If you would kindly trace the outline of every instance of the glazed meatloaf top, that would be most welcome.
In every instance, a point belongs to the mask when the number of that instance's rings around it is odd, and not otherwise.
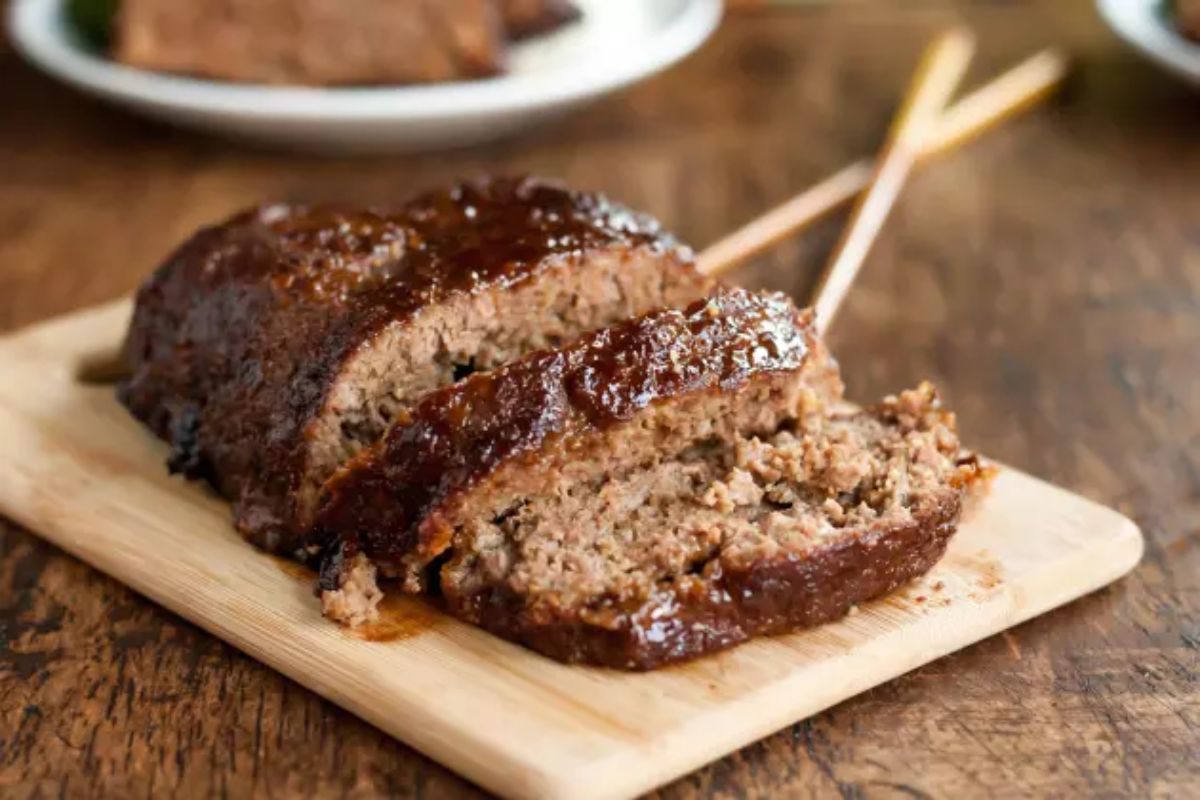
[[[447,549],[452,526],[446,521],[461,513],[462,502],[485,495],[501,476],[537,462],[539,469],[589,469],[589,440],[649,409],[690,396],[734,392],[767,375],[792,376],[820,349],[822,363],[832,364],[815,338],[810,315],[800,311],[783,295],[760,295],[727,287],[683,310],[662,310],[591,334],[564,348],[538,353],[432,394],[395,423],[387,436],[336,473],[326,488],[317,527],[338,538],[341,547],[331,554],[324,577],[326,587],[336,584],[341,567],[362,553],[388,575],[403,575],[411,591],[420,589],[423,568]],[[761,427],[771,427],[792,410],[765,406],[748,412],[765,417]],[[840,384],[831,365],[827,393],[840,394]]]
[[[496,291],[511,293],[600,249],[619,254],[642,253],[666,262],[642,273],[657,287],[672,275],[690,286],[681,295],[694,296],[702,290],[684,250],[653,221],[593,194],[576,193],[533,178],[472,181],[421,196],[397,209],[310,208],[275,205],[254,209],[195,235],[142,285],[123,352],[133,373],[118,391],[128,408],[174,446],[171,469],[207,479],[235,502],[238,527],[262,547],[290,552],[296,547],[294,496],[308,473],[315,422],[329,402],[347,362],[390,330],[418,325],[456,298],[486,298]],[[454,334],[440,323],[435,338]]]

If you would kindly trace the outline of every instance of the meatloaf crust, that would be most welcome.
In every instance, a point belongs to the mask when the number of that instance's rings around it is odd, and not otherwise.
[[[340,543],[323,570],[323,589],[334,592],[345,577],[342,571],[361,555],[388,575],[403,575],[410,591],[423,588],[421,570],[445,552],[451,543],[451,520],[465,500],[484,491],[502,470],[519,472],[528,464],[566,468],[587,454],[589,441],[650,407],[691,395],[737,392],[753,381],[779,375],[781,382],[807,365],[815,349],[826,359],[808,314],[800,311],[783,295],[757,295],[737,288],[724,288],[684,310],[663,310],[593,333],[566,347],[536,354],[430,395],[378,443],[345,466],[328,483],[317,526]],[[840,394],[841,386],[833,373],[829,393]]]
[[[575,269],[594,251],[604,250],[623,260],[638,252],[662,263],[646,273],[656,282],[680,281],[685,297],[702,293],[704,285],[691,266],[691,255],[651,220],[594,194],[577,193],[533,178],[472,181],[421,196],[396,209],[314,208],[273,205],[253,209],[195,235],[142,285],[123,352],[132,374],[118,389],[121,402],[174,448],[169,467],[190,477],[205,478],[234,503],[236,527],[258,545],[288,554],[308,545],[308,513],[300,491],[309,475],[318,418],[326,411],[348,361],[390,330],[421,324],[439,304],[520,289],[545,276]]]

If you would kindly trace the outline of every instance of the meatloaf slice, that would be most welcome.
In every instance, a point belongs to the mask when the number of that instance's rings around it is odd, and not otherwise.
[[[440,569],[440,589],[450,610],[460,617],[559,660],[641,670],[723,649],[754,636],[788,631],[837,619],[858,603],[877,597],[928,571],[940,559],[957,524],[965,489],[979,473],[973,458],[961,452],[951,416],[940,410],[933,389],[925,384],[866,411],[829,409],[801,416],[772,434],[723,436],[650,464],[627,465],[597,480],[558,481],[556,475],[529,476],[529,486],[545,481],[519,497],[475,505],[450,517],[453,557]]]
[[[468,79],[502,72],[506,56],[505,32],[494,0],[210,0],[202,3],[177,0],[122,0],[114,28],[114,58],[138,68],[244,82],[310,85],[413,83]]]
[[[518,519],[522,508],[542,495],[598,489],[634,470],[654,467],[687,452],[742,435],[772,435],[783,423],[841,396],[837,370],[814,334],[810,318],[781,295],[756,295],[740,289],[723,289],[683,311],[663,310],[593,333],[561,349],[542,352],[430,395],[395,424],[384,438],[340,470],[326,487],[318,527],[338,541],[323,570],[324,604],[329,615],[352,624],[370,617],[379,594],[373,587],[374,570],[401,579],[409,592],[425,589],[432,566],[452,555],[458,564],[504,526]],[[593,553],[601,561],[616,553],[611,548]]]
[[[390,420],[428,391],[542,348],[558,346],[588,331],[661,306],[683,304],[707,292],[709,284],[693,269],[691,256],[652,221],[593,194],[577,193],[533,179],[480,180],[424,195],[394,210],[268,206],[243,213],[187,242],[141,287],[124,351],[132,376],[118,388],[123,403],[173,446],[171,469],[207,479],[233,503],[238,530],[261,547],[289,554],[314,547],[309,528],[319,487],[338,465],[384,432]]]

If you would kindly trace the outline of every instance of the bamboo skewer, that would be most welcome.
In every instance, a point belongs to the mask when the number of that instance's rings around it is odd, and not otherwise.
[[[915,164],[922,149],[965,73],[974,52],[974,40],[970,33],[962,30],[953,30],[939,37],[925,53],[877,160],[875,172],[868,187],[861,196],[841,239],[817,285],[813,302],[818,333],[823,335],[828,329]]]
[[[960,100],[944,113],[919,155],[922,163],[976,137],[1045,98],[1060,84],[1067,71],[1067,59],[1059,50],[1049,49],[1037,54]],[[874,171],[874,161],[868,158],[849,165],[802,193],[711,245],[700,254],[698,264],[701,271],[711,275],[721,274],[764,251],[850,201],[869,185]]]
[[[921,155],[923,160],[947,152],[994,127],[1001,122],[1036,105],[1050,95],[1062,82],[1068,71],[1069,60],[1063,52],[1056,48],[1049,48],[1032,56],[984,86],[963,97],[945,112]]]

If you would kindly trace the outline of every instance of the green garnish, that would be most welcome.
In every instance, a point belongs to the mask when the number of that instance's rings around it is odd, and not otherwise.
[[[110,42],[114,18],[119,4],[119,0],[67,0],[67,15],[82,36],[89,44],[102,48],[106,47]]]

